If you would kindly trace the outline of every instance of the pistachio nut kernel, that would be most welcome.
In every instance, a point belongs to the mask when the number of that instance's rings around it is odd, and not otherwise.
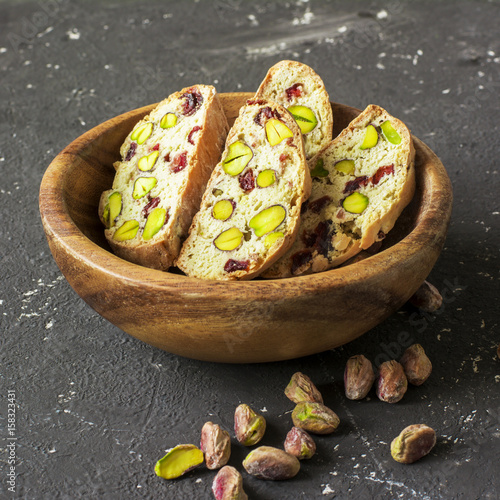
[[[272,169],[267,169],[260,172],[257,177],[257,184],[260,188],[264,188],[268,187],[272,185],[276,182],[276,172]]]
[[[369,203],[368,197],[363,194],[358,192],[354,192],[348,196],[343,200],[342,205],[345,210],[350,213],[357,214],[361,214],[367,207]]]
[[[286,216],[286,211],[284,207],[280,205],[274,205],[261,211],[250,220],[249,227],[253,229],[257,237],[260,237],[275,230],[284,220]]]
[[[284,123],[279,120],[275,118],[271,118],[266,122],[265,126],[266,136],[268,141],[271,146],[274,146],[282,142],[285,138],[293,137],[293,133]]]
[[[415,293],[409,300],[412,305],[420,309],[425,312],[434,312],[438,310],[442,305],[443,299],[440,293],[434,285],[427,281],[424,282]]]
[[[145,241],[152,239],[164,225],[166,219],[166,215],[167,211],[163,208],[155,208],[148,216],[143,232],[142,236]]]
[[[300,469],[300,463],[297,458],[280,449],[268,446],[260,446],[249,453],[243,462],[243,466],[248,473],[260,479],[269,480],[286,480],[296,476]]]
[[[374,125],[369,125],[367,126],[364,139],[362,144],[360,147],[361,150],[369,149],[372,148],[377,145],[378,141],[378,134],[377,130]]]
[[[318,121],[314,112],[309,108],[305,106],[299,105],[289,106],[288,110],[292,115],[295,120],[299,126],[301,130],[302,134],[306,134],[312,131],[317,125]]]
[[[174,127],[177,123],[177,117],[174,113],[170,112],[167,112],[162,118],[160,122],[160,126],[162,129],[166,129]]]
[[[284,444],[284,448],[286,452],[298,458],[299,460],[312,458],[316,451],[316,444],[310,435],[304,430],[297,427],[293,427],[287,434]]]
[[[335,412],[323,404],[322,403],[302,402],[303,403],[298,403],[292,413],[292,419],[295,426],[315,434],[331,434],[336,430],[340,422],[339,418]]]
[[[347,362],[344,374],[345,393],[347,398],[353,400],[359,400],[365,398],[371,389],[376,378],[372,364],[365,356],[361,355],[351,356]]]
[[[410,464],[420,459],[429,453],[436,444],[436,435],[434,430],[425,424],[417,424],[406,427],[391,443],[391,457],[398,462],[405,464]]]
[[[277,241],[284,237],[284,234],[281,232],[274,232],[267,235],[264,241],[264,246],[265,244],[266,248],[271,248],[275,243]]]
[[[115,232],[113,235],[113,239],[117,241],[123,241],[133,239],[136,235],[138,231],[139,227],[139,222],[135,220],[128,220],[121,225]]]
[[[228,152],[223,162],[223,170],[228,174],[232,176],[239,175],[245,168],[253,157],[252,149],[242,141],[234,141],[228,148]]]
[[[153,151],[153,152],[140,158],[138,162],[138,169],[142,171],[148,171],[152,169],[155,164],[157,160],[159,155],[159,151]]]
[[[379,375],[376,386],[376,392],[379,399],[389,403],[397,403],[402,399],[407,390],[408,382],[402,365],[395,360],[391,360],[381,364],[379,368]]]
[[[224,199],[217,202],[214,206],[212,210],[212,217],[218,220],[225,221],[229,219],[232,215],[236,204],[232,200]]]
[[[403,367],[406,377],[411,384],[419,386],[425,382],[432,372],[432,365],[423,348],[420,344],[414,344],[405,350],[400,361],[400,363]]]
[[[102,214],[102,220],[107,228],[110,228],[110,220],[109,203],[107,203],[104,207]]]
[[[154,177],[140,177],[135,181],[132,196],[136,200],[141,198],[147,194],[155,187],[157,183],[157,179]]]
[[[386,139],[391,143],[395,145],[399,145],[401,142],[401,138],[397,131],[396,131],[392,125],[389,120],[387,120],[381,124],[380,127]]]
[[[109,197],[107,206],[109,211],[108,215],[109,219],[105,218],[105,220],[109,220],[109,224],[108,227],[113,227],[117,218],[120,214],[122,209],[122,196],[120,192],[113,192]]]
[[[230,436],[228,432],[224,430],[217,424],[210,422],[206,422],[203,427],[201,432],[200,449],[204,452],[206,465],[208,469],[214,470],[226,465],[230,457],[231,451],[231,447]]]
[[[234,467],[226,465],[218,472],[213,481],[212,487],[212,491],[216,500],[248,500],[248,497],[243,489],[242,476]]]
[[[245,446],[251,446],[258,443],[264,435],[266,428],[266,421],[264,417],[256,412],[246,404],[241,404],[235,409],[234,422],[234,429],[237,440]]]
[[[214,244],[219,250],[226,251],[230,251],[234,250],[240,246],[242,242],[244,234],[236,227],[232,227],[222,233],[214,239]]]
[[[324,168],[324,162],[323,158],[319,158],[316,162],[315,166],[314,167],[310,172],[311,177],[327,177],[329,173],[329,171]]]
[[[344,159],[339,161],[334,164],[334,168],[338,171],[346,174],[353,175],[355,170],[355,165],[354,160],[350,159]]]
[[[297,372],[292,375],[291,379],[284,392],[287,397],[294,403],[307,402],[314,402],[323,403],[323,399],[321,394],[312,381],[308,376],[300,372]]]
[[[153,130],[153,123],[149,122],[136,128],[132,133],[130,137],[131,141],[136,141],[138,145],[142,145],[151,135]]]
[[[157,462],[155,466],[155,471],[156,475],[165,479],[173,479],[179,477],[196,467],[202,464],[204,460],[204,456],[202,451],[194,445],[190,444],[180,444],[168,451],[166,455]]]

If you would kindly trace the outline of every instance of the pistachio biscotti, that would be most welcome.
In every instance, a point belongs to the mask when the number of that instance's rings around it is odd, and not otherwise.
[[[137,123],[125,140],[120,150],[122,161],[115,163],[116,172],[112,188],[102,194],[99,206],[99,216],[106,227],[105,235],[113,251],[124,259],[151,268],[165,270],[169,268],[177,257],[194,215],[198,209],[205,188],[214,166],[218,162],[229,127],[214,86],[197,85],[172,94],[164,100],[147,116]]]
[[[272,278],[287,277],[307,273],[323,271],[341,264],[363,249],[367,249],[375,242],[384,238],[386,233],[391,230],[403,209],[413,197],[415,186],[414,149],[410,131],[403,123],[378,106],[370,105],[342,131],[340,135],[308,162],[312,179],[312,191],[309,200],[303,205],[301,223],[297,239],[292,248],[265,273],[263,277]]]
[[[283,106],[293,115],[302,131],[304,138],[306,158],[310,158],[331,141],[333,121],[329,97],[322,80],[316,72],[306,65],[295,61],[283,60],[271,67],[256,93],[254,98],[262,98],[274,101]]]
[[[250,100],[240,110],[239,115],[229,133],[221,160],[215,168],[203,197],[201,208],[194,219],[176,265],[189,276],[206,279],[228,280],[251,279],[263,271],[284,253],[294,242],[299,225],[301,206],[310,194],[310,177],[305,157],[301,131],[292,116],[280,105],[266,100]]]

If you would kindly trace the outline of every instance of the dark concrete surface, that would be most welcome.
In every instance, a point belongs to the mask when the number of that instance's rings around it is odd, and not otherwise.
[[[252,499],[316,499],[423,498],[495,499],[500,497],[500,361],[495,355],[499,342],[499,220],[500,10],[499,2],[301,1],[280,2],[231,0],[201,1],[1,1],[0,5],[0,354],[0,498],[208,499],[214,473],[203,468],[170,482],[156,477],[152,468],[167,449],[179,443],[198,443],[202,423],[210,419],[231,430],[234,407],[243,401],[266,415],[269,429],[263,443],[280,446],[291,425],[292,404],[282,393],[291,375],[300,369],[318,384],[327,404],[337,412],[342,422],[336,434],[317,438],[318,452],[291,482],[259,481],[243,473],[246,491]],[[399,117],[440,156],[452,180],[456,200],[446,246],[429,279],[448,297],[437,314],[423,315],[408,306],[365,335],[342,348],[293,361],[260,365],[219,365],[185,359],[157,350],[128,336],[97,315],[69,287],[50,255],[38,213],[38,190],[43,173],[53,157],[73,139],[103,121],[128,110],[157,101],[180,88],[195,83],[214,84],[220,92],[254,90],[272,64],[283,58],[294,58],[312,66],[324,79],[332,100],[361,108],[374,102]],[[373,361],[387,355],[398,358],[403,349],[401,332],[424,346],[435,367],[431,377],[422,387],[412,387],[402,401],[394,406],[378,401],[372,392],[368,401],[352,402],[343,397],[343,368],[348,357],[362,352]],[[423,422],[435,428],[439,441],[429,456],[409,467],[391,459],[388,444],[405,426]],[[233,440],[232,464],[240,469],[246,451]]]

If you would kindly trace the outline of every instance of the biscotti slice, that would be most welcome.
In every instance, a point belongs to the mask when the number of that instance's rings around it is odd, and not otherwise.
[[[262,100],[250,100],[240,110],[239,115],[229,133],[221,160],[214,170],[204,195],[200,210],[195,217],[176,265],[189,276],[205,279],[220,280],[252,279],[270,265],[290,247],[294,240],[299,226],[300,209],[310,192],[310,176],[305,157],[301,132],[293,118],[284,108],[273,102]]]
[[[308,201],[303,205],[301,223],[297,240],[289,251],[264,274],[266,278],[286,277],[325,270],[339,265],[359,252],[384,238],[386,233],[392,229],[397,218],[413,196],[415,187],[414,149],[410,132],[403,123],[378,106],[370,105],[335,139],[309,162],[312,179],[312,192]]]
[[[174,93],[164,100],[147,116],[137,123],[120,148],[122,161],[115,164],[116,172],[112,188],[102,194],[99,207],[99,215],[106,227],[105,235],[113,251],[119,256],[129,261],[148,267],[161,270],[167,270],[178,255],[183,241],[186,237],[193,217],[199,207],[203,193],[214,166],[219,161],[229,127],[214,86],[196,85]]]
[[[271,67],[256,93],[254,98],[262,98],[272,100],[285,107],[294,116],[302,131],[304,138],[306,158],[310,158],[331,141],[333,121],[329,97],[322,80],[314,70],[307,65],[294,61],[284,60]]]

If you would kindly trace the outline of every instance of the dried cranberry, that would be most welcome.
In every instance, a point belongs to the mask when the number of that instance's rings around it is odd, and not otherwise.
[[[158,142],[152,149],[152,151],[159,151],[160,144]]]
[[[281,116],[278,112],[274,110],[271,107],[268,106],[261,108],[256,115],[254,119],[254,122],[259,125],[263,127],[267,121],[268,120],[272,118],[274,118],[279,119]]]
[[[153,209],[157,207],[160,202],[160,197],[156,197],[154,198],[150,199],[150,200],[144,207],[142,211],[143,218],[147,218],[149,214]]]
[[[164,161],[166,162],[170,162],[170,152],[168,152],[164,157]]]
[[[132,142],[129,149],[127,153],[124,161],[130,161],[133,157],[135,154],[137,148],[137,144],[136,142]]]
[[[332,248],[331,242],[331,238],[332,234],[330,221],[321,221],[317,226],[314,231],[316,238],[314,245],[314,249],[320,254],[326,257]]]
[[[391,174],[394,174],[394,164],[393,164],[385,166],[379,167],[375,174],[370,178],[371,182],[373,185],[377,185],[383,176]]]
[[[248,193],[252,191],[255,187],[255,181],[253,171],[252,169],[248,169],[245,173],[240,175],[239,178],[239,183],[242,190]]]
[[[309,250],[303,250],[295,253],[292,257],[292,262],[291,271],[293,275],[301,268],[307,264],[312,258],[312,252]]]
[[[331,221],[321,221],[315,228],[314,232],[310,233],[304,232],[302,236],[302,241],[307,248],[315,250],[320,254],[326,257],[328,253],[332,248],[331,241],[332,232],[331,227]]]
[[[233,259],[229,259],[226,263],[224,267],[224,271],[228,273],[229,273],[242,270],[243,271],[249,270],[248,269],[249,265],[249,261],[238,261]]]
[[[286,162],[288,160],[289,156],[288,154],[284,153],[282,153],[279,158],[279,162],[282,163]]]
[[[187,151],[178,154],[174,157],[171,168],[173,173],[176,173],[183,170],[187,165]]]
[[[287,97],[289,101],[294,97],[300,97],[302,94],[302,88],[301,90],[302,84],[300,83],[295,83],[290,87],[285,90]]]
[[[192,135],[198,131],[202,129],[201,128],[200,126],[195,126],[190,132],[188,136],[188,142],[192,144],[193,145],[195,144],[192,139]]]
[[[312,233],[307,233],[309,232],[304,231],[301,238],[303,243],[305,247],[310,248],[312,248],[316,242],[317,236],[316,238],[316,234]]]
[[[326,206],[332,201],[331,197],[327,196],[324,196],[320,198],[313,201],[309,203],[309,209],[313,212],[317,214],[319,214],[324,207]]]
[[[359,188],[367,185],[370,179],[366,176],[360,176],[351,181],[348,181],[345,186],[343,193],[345,194],[350,193],[355,191]]]
[[[194,114],[198,110],[201,105],[203,101],[203,96],[194,88],[188,90],[190,91],[185,93],[181,96],[185,99],[182,105],[183,113],[186,116],[190,116]]]

